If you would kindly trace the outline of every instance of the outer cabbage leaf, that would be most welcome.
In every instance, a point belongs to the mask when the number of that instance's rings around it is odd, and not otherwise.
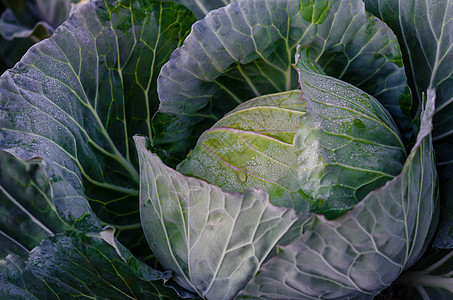
[[[436,107],[436,114],[434,121],[433,139],[437,157],[437,165],[439,166],[441,198],[443,208],[438,235],[435,240],[434,245],[438,247],[453,247],[453,200],[451,190],[453,155],[451,149],[453,142],[453,28],[453,1],[445,0],[436,1],[428,0],[390,1],[365,0],[367,10],[371,12],[387,23],[397,36],[402,46],[402,50],[409,81],[414,94],[421,101],[422,92],[429,88],[435,89],[437,94]]]
[[[50,185],[45,174],[44,165],[41,160],[35,160],[24,162],[5,152],[0,151],[0,220],[0,258],[4,257],[11,252],[21,255],[27,255],[29,251],[40,243],[44,239],[50,235],[70,229],[72,228],[62,220],[58,215],[54,204],[51,199],[51,194]]]
[[[14,254],[10,254],[0,262],[0,299],[64,299],[76,297],[103,299],[139,299],[150,298],[155,299],[176,298],[176,292],[164,286],[164,282],[171,276],[170,272],[163,273],[153,269],[137,259],[122,245],[114,239],[112,229],[107,229],[101,233],[87,234],[72,232],[57,235],[44,240],[41,245],[33,249],[25,260]]]
[[[292,66],[297,44],[310,47],[312,56],[324,69],[327,74],[351,83],[374,96],[388,109],[401,128],[409,128],[405,115],[410,105],[400,50],[395,37],[385,24],[365,12],[363,2],[358,0],[302,2],[295,0],[275,0],[267,1],[241,0],[232,3],[225,7],[212,11],[203,19],[194,24],[193,29],[181,48],[177,49],[162,70],[158,80],[158,90],[161,103],[153,124],[155,129],[154,145],[176,152],[186,153],[200,134],[222,116],[243,101],[262,95],[289,90],[297,88],[297,75]]]
[[[156,77],[162,65],[177,46],[181,44],[195,19],[189,10],[178,4],[156,1],[95,1],[79,6],[70,19],[56,30],[52,37],[32,47],[14,68],[4,73],[0,79],[0,147],[22,159],[29,159],[36,156],[42,157],[46,164],[46,171],[52,192],[52,201],[63,220],[81,230],[98,231],[102,228],[99,219],[108,224],[115,225],[121,241],[129,247],[145,251],[146,247],[140,247],[144,240],[140,225],[138,207],[138,175],[135,149],[132,145],[132,134],[141,133],[151,137],[151,118],[157,108]]]
[[[145,137],[136,137],[135,140],[139,154],[141,181],[140,214],[146,237],[152,250],[164,268],[175,271],[175,280],[185,288],[198,293],[202,297],[216,299],[232,298],[243,288],[260,266],[275,244],[294,222],[297,218],[294,211],[270,205],[267,192],[251,189],[242,194],[224,192],[218,187],[202,180],[185,176],[165,165],[158,157],[147,149],[148,143]]]
[[[258,273],[241,293],[242,297],[302,299],[324,298],[331,299],[371,298],[393,282],[401,272],[414,264],[426,248],[426,239],[430,239],[431,227],[436,225],[436,170],[434,165],[432,143],[430,133],[432,129],[432,118],[434,111],[434,91],[428,90],[429,99],[422,114],[421,127],[416,143],[409,156],[401,173],[382,187],[372,192],[349,212],[338,219],[330,221],[319,215],[315,216],[309,229],[302,227],[299,231],[294,227],[278,246],[277,254],[264,264]]]

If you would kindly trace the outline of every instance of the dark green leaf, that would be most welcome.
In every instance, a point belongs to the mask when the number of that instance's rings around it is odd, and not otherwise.
[[[156,80],[158,72],[173,50],[182,42],[195,19],[190,11],[178,4],[156,1],[97,1],[84,4],[75,11],[70,19],[57,29],[50,39],[44,41],[31,48],[16,67],[6,72],[0,79],[0,147],[24,160],[39,155],[46,163],[46,171],[52,191],[52,199],[62,219],[82,230],[98,231],[100,227],[98,218],[104,223],[114,225],[121,240],[129,247],[145,251],[143,234],[141,230],[138,211],[138,181],[137,160],[131,135],[138,133],[151,136],[150,119],[157,108]]]
[[[54,29],[66,20],[69,16],[71,8],[71,4],[79,1],[75,0],[16,0],[7,4],[9,4],[9,8],[4,11],[0,19],[0,35],[7,40],[11,40],[17,38],[27,38],[35,34],[35,39],[42,39],[47,37],[53,33]]]
[[[25,254],[40,243],[44,239],[48,236],[71,228],[57,215],[55,204],[52,200],[50,186],[45,174],[44,165],[40,159],[24,162],[3,151],[0,151],[0,246],[0,258],[4,257],[11,252]]]
[[[441,212],[439,224],[433,243],[436,247],[440,248],[444,248],[453,249],[453,202],[452,198],[453,192],[453,164],[447,164],[442,166],[438,166],[438,170],[440,182],[440,190],[441,208]],[[451,151],[453,145],[445,145],[441,149],[447,151]]]
[[[421,102],[422,98],[422,92],[429,88],[436,90],[437,97],[436,102],[436,115],[434,119],[433,139],[439,168],[441,197],[442,206],[447,209],[442,212],[440,232],[434,243],[437,247],[453,247],[453,223],[451,217],[453,202],[450,189],[453,174],[450,170],[453,163],[453,153],[451,149],[453,142],[453,28],[453,2],[449,0],[430,1],[422,0],[395,1],[390,0],[364,0],[367,9],[388,24],[398,37],[403,52],[403,56],[411,88],[415,97]]]
[[[15,63],[19,61],[20,59],[26,52],[34,43],[31,39],[17,39],[10,41],[4,39],[0,37],[0,74],[1,74],[8,69],[13,67]]]
[[[177,295],[173,290],[162,285],[172,275],[168,272],[163,273],[153,269],[137,259],[122,245],[115,240],[111,229],[107,229],[99,234],[86,234],[71,232],[64,234],[58,234],[43,241],[40,246],[33,249],[25,260],[12,253],[0,262],[0,299],[65,299],[77,297],[97,299],[175,299]]]
[[[399,126],[406,130],[410,127],[405,115],[410,105],[400,50],[395,37],[385,24],[365,12],[363,2],[358,0],[347,0],[332,2],[322,1],[314,7],[304,0],[300,9],[298,0],[278,0],[264,1],[240,0],[212,12],[203,19],[194,24],[192,32],[185,41],[183,46],[174,52],[169,62],[163,67],[158,80],[161,104],[153,124],[156,132],[153,144],[175,152],[185,153],[193,146],[198,136],[218,119],[242,102],[257,96],[294,89],[298,86],[296,73],[292,66],[297,44],[310,47],[312,57],[319,62],[327,74],[351,83],[374,96],[389,110]],[[307,11],[314,12],[314,18],[308,21]],[[325,10],[325,15],[319,12]]]

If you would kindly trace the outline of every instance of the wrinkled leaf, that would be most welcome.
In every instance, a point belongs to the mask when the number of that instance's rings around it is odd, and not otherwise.
[[[122,245],[113,238],[108,229],[98,234],[86,234],[71,232],[54,236],[44,240],[41,245],[33,249],[27,258],[23,259],[14,254],[10,254],[4,259],[0,261],[0,297],[4,299],[62,299],[78,297],[102,299],[151,299],[176,298],[176,293],[162,284],[172,275],[168,272],[163,273],[153,269],[137,259]]]
[[[22,159],[40,156],[46,163],[46,171],[52,191],[52,200],[62,219],[81,230],[98,231],[101,225],[98,218],[103,222],[115,225],[121,240],[129,247],[147,252],[141,229],[138,210],[138,175],[135,150],[131,135],[140,133],[151,136],[150,119],[157,108],[156,80],[158,72],[173,50],[181,43],[195,19],[190,11],[179,5],[168,2],[128,1],[97,1],[87,3],[77,8],[70,20],[58,28],[50,39],[44,41],[31,48],[16,67],[6,72],[0,79],[0,147]]]
[[[409,129],[406,117],[410,103],[399,47],[393,34],[383,22],[365,12],[363,2],[358,0],[322,1],[315,8],[306,1],[291,0],[285,1],[277,0],[267,1],[241,0],[214,11],[193,25],[193,29],[181,48],[177,49],[162,70],[158,80],[159,95],[161,102],[158,114],[153,122],[156,133],[154,145],[176,152],[186,153],[201,133],[227,112],[242,102],[258,96],[297,88],[297,75],[292,66],[297,44],[309,46],[312,57],[319,62],[327,74],[351,83],[379,99],[402,128]]]
[[[453,2],[448,0],[433,1],[429,0],[394,1],[390,0],[365,0],[367,10],[371,12],[388,24],[398,37],[402,50],[409,81],[414,95],[421,102],[422,92],[429,88],[435,89],[437,94],[436,107],[436,114],[434,121],[433,141],[436,152],[436,160],[439,167],[441,198],[443,208],[439,232],[433,244],[438,247],[453,248],[453,223],[451,215],[453,211],[453,200],[450,188],[453,178],[451,170],[453,162],[453,153],[451,149],[453,142],[453,45]]]
[[[291,91],[263,96],[245,102],[229,113],[201,135],[196,146],[185,161],[180,164],[178,171],[185,175],[199,178],[220,187],[223,191],[232,192],[242,192],[248,188],[259,188],[268,192],[271,203],[277,206],[291,207],[300,210],[308,211],[307,201],[298,192],[300,188],[297,172],[297,158],[293,145],[293,141],[300,118],[304,115],[305,107],[300,90]]]
[[[67,230],[71,228],[58,216],[55,206],[51,199],[50,185],[46,177],[43,163],[39,160],[35,160],[24,162],[5,152],[0,151],[0,243],[0,258],[4,257],[10,252],[14,252],[20,254],[26,254],[33,248],[41,243],[47,236]]]
[[[259,272],[240,295],[261,298],[311,299],[321,297],[325,299],[349,299],[359,297],[370,299],[392,283],[401,272],[414,264],[426,248],[426,240],[430,234],[430,224],[436,225],[435,214],[436,178],[431,137],[432,121],[434,110],[434,92],[430,90],[417,141],[408,158],[401,173],[382,187],[372,192],[349,212],[338,219],[330,221],[321,216],[314,216],[310,229],[299,225],[291,230],[278,247],[277,255],[273,257],[260,268]]]
[[[267,192],[251,189],[242,194],[224,192],[219,188],[202,180],[185,176],[168,167],[154,154],[147,149],[147,140],[143,137],[135,137],[136,143],[139,154],[141,179],[140,214],[146,237],[152,250],[164,268],[171,269],[175,272],[175,280],[185,288],[198,293],[202,297],[217,299],[232,298],[243,288],[257,270],[278,240],[296,219],[295,213],[287,209],[275,207],[270,204]]]

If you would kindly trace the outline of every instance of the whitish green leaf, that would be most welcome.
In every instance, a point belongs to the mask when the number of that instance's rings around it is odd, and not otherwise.
[[[453,28],[453,2],[449,0],[411,0],[405,1],[379,0],[365,0],[366,8],[368,10],[386,22],[398,37],[402,50],[409,81],[414,95],[421,102],[422,92],[429,88],[435,89],[437,94],[433,136],[434,146],[436,150],[436,157],[439,168],[442,206],[447,209],[442,212],[440,234],[435,241],[435,245],[439,247],[453,247],[453,222],[451,218],[453,202],[450,190],[450,186],[453,179],[451,168],[453,161],[453,153],[451,149],[453,142]]]
[[[267,261],[241,294],[241,297],[301,299],[323,298],[328,299],[349,299],[356,298],[371,299],[395,280],[401,272],[414,264],[426,248],[426,240],[431,234],[430,224],[434,221],[436,210],[436,170],[434,165],[431,135],[435,93],[429,89],[426,107],[422,115],[421,128],[415,145],[408,157],[401,174],[397,176],[382,187],[372,192],[349,212],[338,219],[330,221],[321,216],[315,216],[309,228],[298,225],[301,229],[293,228],[279,245],[277,255]]]
[[[99,231],[100,227],[98,218],[103,222],[115,225],[121,240],[129,247],[145,251],[146,247],[139,246],[144,242],[139,219],[138,206],[138,165],[131,135],[138,133],[151,136],[150,119],[157,108],[156,79],[161,66],[168,58],[172,50],[181,44],[195,19],[189,10],[180,5],[169,2],[151,1],[92,1],[78,7],[70,19],[57,29],[51,38],[33,46],[14,68],[4,73],[0,80],[0,147],[22,159],[38,156],[43,158],[52,191],[52,201],[63,220],[82,230]]]
[[[300,90],[263,96],[244,102],[201,135],[196,146],[185,161],[180,164],[177,170],[186,175],[200,178],[228,192],[242,192],[248,188],[258,188],[267,191],[271,202],[277,206],[291,207],[299,210],[308,211],[308,201],[299,192],[300,186],[297,171],[297,157],[294,150],[293,141],[300,118],[304,115],[305,107]]]
[[[310,199],[310,211],[321,213],[328,218],[333,218],[346,211],[359,202],[370,192],[384,185],[384,183],[400,173],[406,158],[406,153],[397,128],[388,113],[375,98],[355,87],[337,79],[325,75],[317,64],[310,59],[307,49],[299,49],[296,58],[296,68],[299,74],[299,80],[307,112],[300,120],[299,126],[294,141],[294,149],[298,156],[298,171],[301,189]]]
[[[192,31],[185,41],[183,46],[174,52],[169,62],[164,66],[158,79],[158,87],[161,104],[153,124],[156,131],[154,146],[165,147],[173,152],[185,152],[193,146],[197,137],[223,115],[242,102],[257,96],[298,88],[297,75],[292,66],[297,44],[309,46],[313,58],[319,62],[327,74],[351,83],[374,96],[389,110],[401,128],[409,128],[405,115],[410,105],[400,50],[394,35],[384,23],[365,12],[363,2],[359,0],[325,1],[273,0],[268,1],[254,0],[240,0],[212,12],[203,19],[194,24]]]
[[[65,299],[77,297],[96,299],[161,299],[176,298],[177,294],[171,289],[163,286],[164,282],[172,275],[168,272],[163,273],[153,269],[137,259],[122,245],[114,239],[108,230],[97,234],[85,234],[73,232],[57,235],[44,240],[41,245],[33,249],[27,258],[23,259],[14,254],[10,254],[4,259],[0,261],[0,298],[5,299]]]
[[[143,137],[135,137],[139,155],[141,180],[140,214],[146,237],[153,252],[164,267],[175,271],[175,280],[185,288],[197,292],[200,296],[212,299],[232,298],[243,288],[260,266],[275,244],[297,218],[292,210],[271,206],[266,192],[252,189],[242,194],[237,193],[233,194],[224,192],[218,187],[199,179],[187,177],[168,167],[154,154],[147,149],[147,140]]]
[[[50,185],[45,174],[44,165],[41,160],[35,160],[24,162],[5,152],[0,151],[0,246],[0,258],[4,257],[11,252],[23,255],[39,244],[44,239],[50,235],[61,232],[71,228],[58,215],[54,204],[51,199],[51,194]]]

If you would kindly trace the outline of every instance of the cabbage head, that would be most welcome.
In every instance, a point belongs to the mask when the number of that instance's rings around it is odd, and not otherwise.
[[[286,299],[332,299],[373,298],[416,262],[427,247],[437,216],[436,198],[437,178],[430,135],[434,110],[435,91],[429,89],[422,105],[417,137],[411,136],[410,111],[407,107],[408,91],[397,45],[392,32],[378,20],[364,12],[363,7],[354,1],[338,1],[326,8],[326,14],[316,15],[299,1],[252,1],[242,0],[213,11],[193,25],[191,33],[163,67],[158,79],[160,106],[154,120],[157,134],[151,142],[144,137],[135,136],[140,168],[140,215],[146,238],[153,252],[164,267],[175,271],[175,279],[181,286],[207,299],[253,298]],[[194,149],[173,169],[162,162],[172,163],[165,153],[187,152],[189,145]],[[334,28],[345,25],[343,36]],[[352,3],[358,4],[356,12],[349,9]],[[345,17],[337,24],[339,16]]]

